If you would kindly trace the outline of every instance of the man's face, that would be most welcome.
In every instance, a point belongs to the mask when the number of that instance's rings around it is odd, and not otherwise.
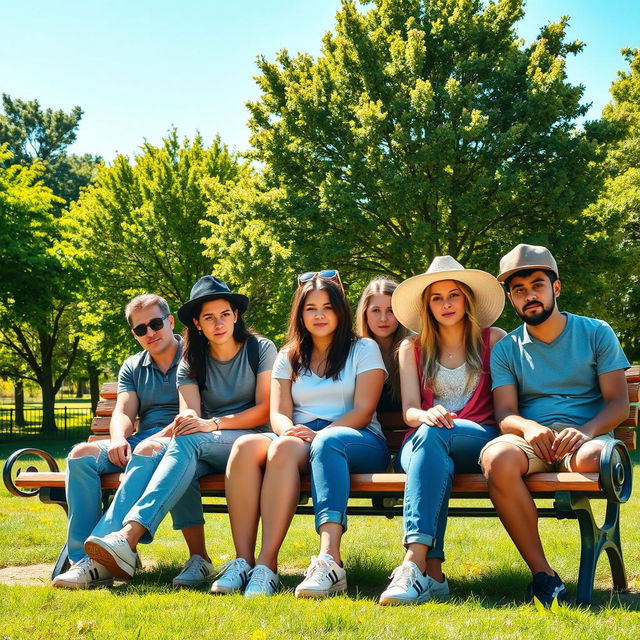
[[[560,293],[560,282],[557,280],[552,284],[547,273],[543,270],[538,270],[525,277],[515,277],[511,280],[508,297],[517,315],[528,325],[537,326],[546,321],[552,314],[556,307],[556,299]]]
[[[161,353],[172,345],[173,337],[174,317],[171,315],[163,321],[162,326],[159,330],[155,330],[148,326],[146,326],[146,333],[142,336],[136,335],[132,329],[132,334],[144,350],[145,349],[153,356]],[[140,325],[146,325],[152,320],[158,318],[162,318],[164,314],[156,304],[142,309],[134,310],[131,314],[131,326],[136,327]]]

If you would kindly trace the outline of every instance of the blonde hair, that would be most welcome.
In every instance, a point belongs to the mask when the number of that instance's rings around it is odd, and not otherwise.
[[[380,277],[370,281],[361,294],[356,313],[356,332],[358,336],[371,338],[377,341],[377,337],[372,333],[366,319],[366,314],[372,297],[376,295],[385,295],[391,297],[398,285],[395,281]],[[384,362],[389,374],[389,380],[392,400],[400,401],[400,390],[399,367],[397,353],[398,348],[403,339],[409,334],[408,330],[399,323],[392,337],[391,358],[381,350]]]
[[[453,280],[463,293],[465,297],[464,339],[465,351],[465,359],[467,367],[467,375],[466,390],[468,391],[476,375],[482,374],[482,356],[483,348],[482,331],[477,319],[475,297],[472,289],[465,284],[456,280]],[[420,314],[421,324],[421,331],[416,339],[420,347],[422,366],[422,380],[424,388],[430,387],[436,375],[438,367],[439,345],[439,326],[429,307],[429,298],[433,283],[423,291]]]

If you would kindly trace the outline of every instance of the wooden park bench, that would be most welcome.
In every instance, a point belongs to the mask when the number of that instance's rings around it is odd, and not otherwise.
[[[620,539],[620,505],[630,498],[632,486],[632,468],[628,450],[636,448],[636,427],[638,423],[638,406],[632,404],[629,417],[615,431],[615,438],[604,448],[600,462],[600,472],[585,474],[572,472],[538,473],[528,476],[525,481],[535,499],[553,499],[553,507],[538,506],[538,516],[578,519],[581,542],[581,552],[577,590],[577,602],[585,605],[591,603],[596,564],[602,551],[607,551],[615,590],[626,590],[627,584]],[[16,451],[7,459],[3,472],[4,484],[12,494],[23,497],[39,496],[41,502],[57,504],[67,510],[65,491],[65,473],[58,470],[57,462],[47,452],[30,448]],[[366,515],[401,516],[405,475],[397,473],[351,474],[351,498],[364,499],[348,506],[347,513],[351,515]],[[92,426],[90,441],[108,437],[110,416],[115,405],[116,383],[106,383],[101,390],[101,397]],[[488,498],[487,482],[482,474],[457,474],[453,480],[452,499],[471,499]],[[401,445],[406,428],[399,414],[381,414],[379,418],[391,449],[396,452]],[[200,481],[203,498],[224,498],[224,474],[203,476]],[[449,516],[474,517],[497,516],[493,506],[449,506]],[[640,381],[640,367],[634,366],[626,372],[630,401],[638,403]],[[121,479],[121,474],[108,474],[102,477],[103,503],[106,508]],[[309,478],[302,481],[300,502],[296,513],[313,514],[313,508],[308,503],[311,492]],[[590,505],[592,499],[606,500],[606,516],[602,527],[596,524]],[[50,468],[44,473],[32,467],[22,470],[19,465],[21,458],[39,456]],[[226,503],[219,500],[213,503],[203,500],[204,511],[211,513],[227,513]],[[53,577],[68,567],[66,545],[59,555],[53,571]]]

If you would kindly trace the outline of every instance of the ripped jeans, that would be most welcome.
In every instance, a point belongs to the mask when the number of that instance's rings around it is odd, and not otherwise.
[[[123,468],[110,462],[108,455],[110,440],[99,440],[94,443],[99,449],[99,456],[89,455],[75,458],[70,455],[67,459],[66,480],[66,490],[68,509],[68,522],[67,545],[69,560],[73,563],[77,562],[85,556],[84,543],[89,536],[100,519],[102,514],[102,496],[100,475],[121,472]],[[142,441],[155,435],[162,427],[157,427],[133,434],[128,440],[132,450]]]

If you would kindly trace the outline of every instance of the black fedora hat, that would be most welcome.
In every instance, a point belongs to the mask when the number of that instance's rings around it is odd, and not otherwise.
[[[193,286],[190,293],[190,299],[178,309],[177,314],[180,320],[183,324],[188,326],[192,321],[194,308],[198,305],[210,300],[221,298],[229,300],[237,309],[240,316],[247,310],[249,303],[249,298],[244,295],[235,293],[231,291],[226,283],[211,275],[207,275],[199,279]]]

